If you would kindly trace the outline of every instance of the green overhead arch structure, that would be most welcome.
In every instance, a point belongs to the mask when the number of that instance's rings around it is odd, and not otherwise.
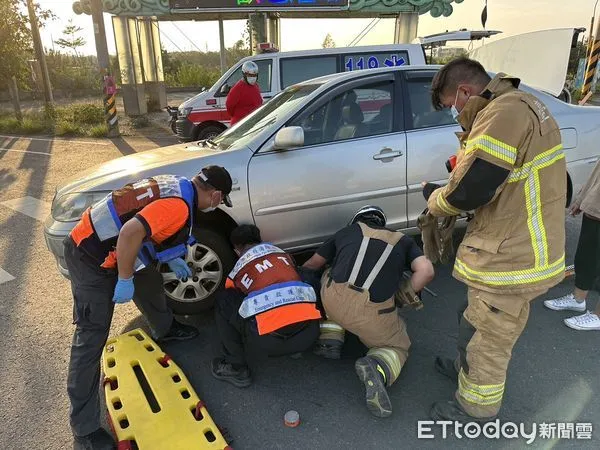
[[[223,39],[223,20],[251,19],[251,45],[254,53],[260,41],[271,42],[275,47],[280,48],[280,18],[363,18],[392,17],[396,18],[394,43],[410,43],[417,35],[419,15],[428,14],[434,17],[448,17],[453,13],[453,3],[461,3],[465,0],[80,0],[73,3],[73,11],[77,14],[91,14],[93,2],[100,2],[103,12],[111,14],[121,77],[121,91],[125,106],[125,112],[129,115],[138,115],[147,113],[147,103],[163,109],[166,105],[166,93],[162,66],[159,21],[178,21],[187,20],[219,22],[221,57],[221,70],[225,70],[225,51]]]

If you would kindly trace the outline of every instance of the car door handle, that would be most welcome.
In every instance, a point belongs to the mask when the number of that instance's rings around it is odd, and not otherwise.
[[[404,154],[400,151],[394,151],[393,149],[389,148],[383,148],[380,152],[380,153],[373,155],[373,159],[376,160],[380,160],[383,162],[391,162],[394,158],[402,156]]]

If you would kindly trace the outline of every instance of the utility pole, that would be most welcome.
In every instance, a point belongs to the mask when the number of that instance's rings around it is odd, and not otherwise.
[[[44,93],[44,97],[47,111],[52,110],[54,101],[44,52],[39,31],[39,26],[32,0],[27,0],[27,4],[33,41],[36,57],[40,65]]]
[[[223,19],[219,18],[219,29],[220,51],[220,64],[221,74],[224,74],[226,70],[226,53],[224,39],[224,26]]]
[[[591,93],[592,86],[596,71],[600,54],[600,19],[597,23],[595,33],[593,37],[593,43],[589,55],[582,93],[583,99],[589,93]]]
[[[109,137],[115,137],[120,135],[117,116],[116,105],[116,86],[110,72],[110,62],[106,39],[101,0],[91,0],[91,13],[93,24],[97,59],[104,86],[104,96],[103,101],[105,112],[105,117],[108,128],[108,133]]]

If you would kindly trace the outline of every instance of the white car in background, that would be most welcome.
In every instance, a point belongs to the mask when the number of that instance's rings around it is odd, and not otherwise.
[[[423,180],[444,183],[449,178],[444,162],[458,150],[455,132],[461,131],[447,110],[437,111],[431,106],[430,87],[438,66],[403,66],[336,74],[303,82],[287,88],[250,115],[212,140],[170,146],[116,159],[74,177],[58,188],[44,229],[47,245],[56,258],[61,272],[66,275],[62,242],[86,209],[110,191],[136,180],[161,174],[170,174],[192,177],[205,165],[216,164],[227,167],[233,178],[232,199],[234,206],[199,215],[194,234],[199,242],[188,251],[187,260],[204,270],[198,279],[182,281],[165,274],[164,285],[171,304],[177,313],[195,313],[211,305],[214,292],[223,282],[234,261],[228,237],[235,225],[254,222],[261,230],[263,238],[291,252],[315,248],[347,223],[357,209],[367,204],[379,205],[387,213],[389,227],[417,233],[416,222],[425,205],[421,184]],[[546,104],[560,125],[568,171],[565,181],[569,200],[587,179],[600,154],[600,108],[574,106],[522,85]]]

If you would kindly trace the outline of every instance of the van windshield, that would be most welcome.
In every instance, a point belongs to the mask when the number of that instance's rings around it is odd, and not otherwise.
[[[318,83],[314,84],[291,86],[278,94],[260,108],[209,142],[209,144],[220,150],[227,150],[234,146],[238,147],[247,145],[252,139],[256,135],[296,108],[301,103],[305,97],[309,95],[322,85]]]

